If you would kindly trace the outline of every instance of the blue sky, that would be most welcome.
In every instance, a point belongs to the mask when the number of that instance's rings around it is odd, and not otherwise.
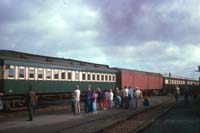
[[[191,77],[197,77],[199,74],[195,72],[200,62],[200,1],[196,0],[120,0],[33,0],[0,0],[0,49],[14,50],[36,54],[51,56],[68,58],[85,61],[110,65],[112,67],[120,67],[132,69],[165,73],[171,72],[173,75],[177,75]]]

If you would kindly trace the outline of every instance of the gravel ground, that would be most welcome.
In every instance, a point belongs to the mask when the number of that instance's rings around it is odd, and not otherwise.
[[[145,130],[144,133],[182,133],[200,133],[200,117],[196,115],[192,109],[192,105],[191,103],[188,105],[184,105],[183,101],[181,101],[170,111],[165,115],[159,119],[155,121],[155,123]]]
[[[118,109],[114,109],[106,111],[97,111],[99,112],[95,114],[89,113],[91,114],[87,114],[82,112],[81,115],[75,116],[68,112],[59,111],[55,113],[50,113],[39,115],[40,114],[35,115],[35,116],[33,121],[26,121],[27,117],[13,118],[11,121],[10,119],[3,121],[1,121],[0,128],[0,132],[11,133],[11,132],[16,133],[16,132],[23,133],[27,133],[27,132],[31,133],[38,132],[36,133],[43,132],[69,132],[70,130],[70,133],[75,132],[91,132],[95,131],[93,130],[99,128],[105,128],[103,127],[113,123],[113,122],[115,122],[110,119],[106,120],[108,119],[105,118],[113,116],[115,114],[128,114],[126,115],[132,114],[142,109],[142,107],[138,110],[132,109],[128,110]],[[153,97],[149,97],[151,106],[157,105],[158,104],[164,101],[174,100],[173,97],[164,97],[157,96]],[[77,125],[81,126],[88,122],[92,124],[84,128],[81,128],[81,131],[79,131],[76,127]],[[101,119],[99,123],[96,122],[96,119]]]

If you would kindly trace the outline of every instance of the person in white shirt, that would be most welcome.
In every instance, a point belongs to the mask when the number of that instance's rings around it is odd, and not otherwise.
[[[140,100],[138,99],[142,98],[142,93],[140,89],[138,88],[140,87],[136,87],[135,95],[136,99],[136,108],[139,108],[140,106]]]
[[[124,93],[123,91],[124,97],[125,109],[126,109],[130,108],[128,106],[128,95],[129,91],[126,85],[124,88]]]
[[[109,106],[110,110],[112,107],[113,99],[113,95],[114,95],[112,91],[112,89],[110,89],[108,98],[109,100]]]
[[[78,85],[77,85],[73,94],[75,101],[75,114],[78,115],[80,114],[80,96],[81,92]]]
[[[176,85],[175,96],[176,103],[178,103],[178,101],[180,94],[180,88],[177,86]]]

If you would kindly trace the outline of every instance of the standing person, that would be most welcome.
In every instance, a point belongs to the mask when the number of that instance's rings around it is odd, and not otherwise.
[[[144,97],[143,105],[144,107],[148,107],[149,105],[149,101],[146,95]]]
[[[75,114],[78,115],[80,114],[80,96],[81,92],[78,85],[77,85],[73,94],[74,95],[75,103]]]
[[[124,92],[122,87],[119,92],[119,95],[121,99],[121,102],[120,107],[123,108],[124,108]]]
[[[114,102],[116,107],[120,107],[121,102],[120,91],[118,87],[116,87],[115,92]]]
[[[89,84],[86,95],[85,96],[85,112],[88,113],[92,111],[91,107],[92,101],[91,102],[92,96],[91,86]]]
[[[136,102],[136,108],[138,109],[140,106],[140,98],[142,98],[142,93],[139,88],[140,87],[136,87],[136,91],[135,94],[136,100],[135,98]]]
[[[92,111],[93,113],[97,113],[97,103],[96,105],[98,96],[97,89],[94,89],[92,96]]]
[[[120,92],[119,88],[117,87],[116,86],[114,93],[114,97],[119,96]]]
[[[177,85],[176,87],[176,90],[179,96],[180,96],[180,89]]]
[[[177,105],[178,101],[180,93],[180,89],[177,85],[175,91],[175,96],[174,94],[176,103]]]
[[[185,88],[184,95],[184,104],[187,105],[189,104],[189,97],[188,99],[189,95],[188,88]]]
[[[129,87],[128,98],[128,102],[130,110],[132,107],[133,109],[133,96],[134,94],[133,89],[130,85]]]
[[[72,102],[71,100],[72,108],[72,113],[75,114],[75,100],[74,93],[72,93]]]
[[[112,90],[113,89],[110,89],[108,98],[109,102],[108,101],[109,105],[109,108],[112,109],[113,99],[113,95],[114,97]]]
[[[129,91],[126,85],[124,88],[124,94],[123,92],[124,96],[125,109],[128,109],[129,108],[128,101],[128,93]]]
[[[98,97],[97,98],[97,102],[99,106],[99,109],[102,110],[103,108],[103,93],[100,88],[97,88]]]
[[[29,116],[29,117],[28,121],[32,121],[33,119],[33,111],[36,104],[36,100],[37,102],[36,97],[36,93],[32,88],[32,86],[29,86],[28,89],[26,96],[26,100],[27,108]]]
[[[104,110],[107,110],[108,108],[108,101],[109,93],[107,89],[105,89],[104,94],[104,103],[103,101],[104,105]]]

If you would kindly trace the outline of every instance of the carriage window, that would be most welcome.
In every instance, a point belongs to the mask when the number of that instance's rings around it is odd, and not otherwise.
[[[24,78],[25,76],[25,68],[23,67],[19,67],[19,78]]]
[[[92,80],[95,80],[95,74],[92,75]]]
[[[97,75],[97,80],[100,80],[100,75]]]
[[[38,69],[38,79],[42,79],[43,77],[43,69]]]
[[[9,73],[8,71],[9,75],[7,75],[11,78],[14,78],[15,72],[15,67],[14,66],[10,66]]]
[[[79,80],[79,73],[77,71],[75,74],[75,80]]]
[[[68,72],[68,79],[71,80],[72,78],[72,73],[70,72]]]
[[[86,80],[86,74],[84,72],[82,75],[82,80]]]
[[[88,73],[87,80],[91,80],[91,75],[89,74]]]
[[[34,68],[29,68],[29,78],[34,78]]]
[[[113,76],[113,81],[115,81],[115,76]]]
[[[66,75],[65,71],[62,71],[61,74],[61,79],[66,79]]]
[[[51,74],[52,74],[50,69],[47,69],[46,74],[46,79],[51,79]]]
[[[109,80],[108,79],[108,76],[106,74],[105,76],[105,81]]]
[[[111,76],[109,76],[109,81],[111,81]]]
[[[104,75],[101,75],[101,80],[104,81]]]
[[[59,71],[58,70],[54,70],[54,79],[58,79],[59,77]]]

